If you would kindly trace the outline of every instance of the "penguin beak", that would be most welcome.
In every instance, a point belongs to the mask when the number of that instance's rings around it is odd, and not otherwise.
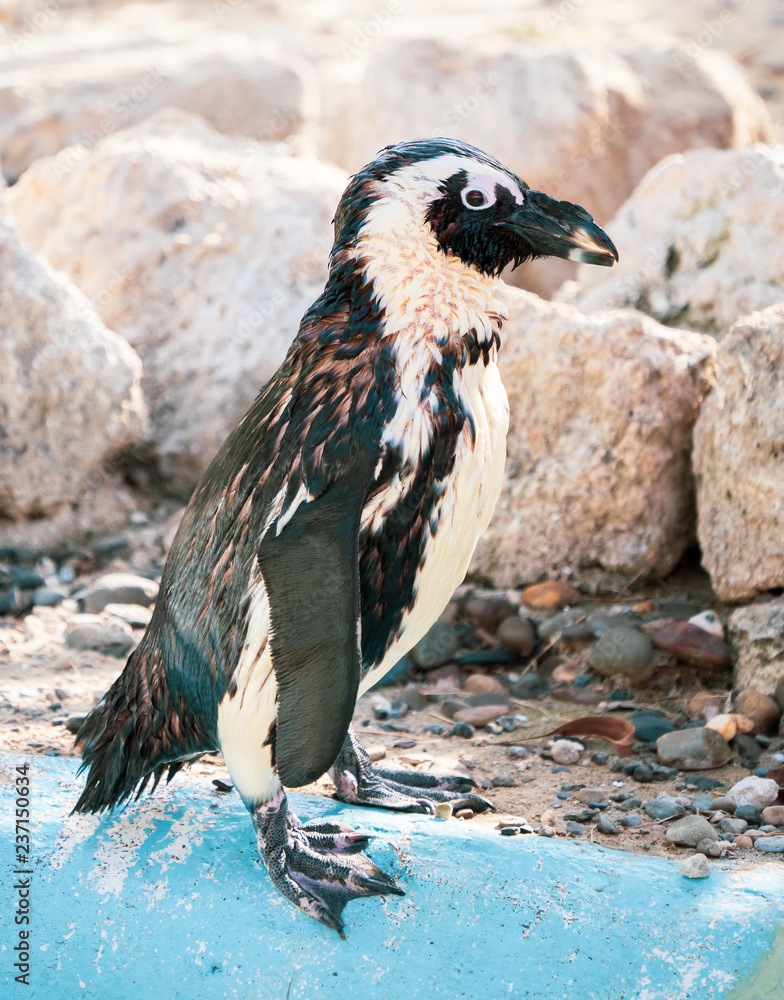
[[[554,199],[541,192],[527,190],[522,204],[508,217],[499,224],[512,231],[522,244],[520,257],[525,258],[531,256],[553,256],[575,261],[611,267],[618,259],[617,249],[604,231],[594,223],[591,215],[581,207],[575,204]]]

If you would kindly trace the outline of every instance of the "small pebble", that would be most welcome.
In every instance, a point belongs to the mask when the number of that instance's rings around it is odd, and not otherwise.
[[[694,770],[711,769],[728,763],[732,755],[729,745],[721,734],[711,729],[703,727],[682,730],[664,734],[656,742],[657,754],[661,763],[684,770]]]
[[[451,803],[447,802],[441,802],[436,805],[435,812],[435,818],[438,820],[446,820],[452,817],[453,811]]]
[[[752,848],[754,844],[754,840],[750,837],[744,834],[736,837],[733,843],[738,849],[747,849]]]
[[[514,697],[524,700],[538,697],[546,689],[546,682],[537,672],[529,672],[511,685],[510,690],[510,694]]]
[[[551,825],[543,824],[537,832],[539,836],[547,837],[550,838],[555,836],[555,830]]]
[[[655,820],[683,817],[686,813],[686,809],[671,796],[665,794],[645,803],[644,809],[648,816]]]
[[[629,795],[621,804],[619,808],[624,811],[630,811],[642,807],[642,800],[633,795]]]
[[[521,592],[521,601],[529,607],[540,610],[556,610],[566,606],[578,604],[581,599],[581,593],[564,579],[559,581],[547,581],[527,587]]]
[[[474,597],[465,604],[465,614],[480,627],[489,632],[494,633],[505,619],[517,615],[518,608],[505,597]]]
[[[708,857],[720,857],[724,849],[720,841],[707,837],[700,840],[695,846],[695,851]],[[733,838],[726,834],[719,835],[723,839],[725,838],[732,843]]]
[[[632,828],[633,827],[638,827],[642,825],[642,818],[637,814],[633,813],[619,818],[618,823],[621,826]]]
[[[688,815],[671,824],[667,829],[665,835],[667,840],[676,844],[694,847],[702,840],[708,838],[715,840],[718,835],[715,829],[703,816]]]
[[[516,836],[519,832],[518,828],[512,826],[501,828],[500,832],[501,836]]]
[[[723,833],[731,834],[733,838],[738,835],[745,833],[748,827],[748,823],[744,820],[733,817],[725,817],[720,821],[719,826]]]
[[[703,811],[708,811],[712,809],[712,800],[710,796],[702,794],[695,796],[692,805],[695,810]]]
[[[71,717],[65,721],[65,728],[72,734],[76,735],[84,721],[84,717]]]
[[[766,807],[762,810],[761,817],[765,824],[769,824],[778,827],[784,826],[784,805],[771,805]]]
[[[408,749],[414,748],[417,744],[415,740],[407,740],[399,740],[393,743],[393,748]]]
[[[646,743],[655,743],[657,739],[665,733],[674,731],[674,727],[672,723],[664,714],[657,711],[640,711],[631,714],[628,719],[634,726],[636,740]]]
[[[125,657],[135,645],[135,641],[131,635],[117,627],[98,624],[78,624],[70,626],[66,634],[66,646],[71,649],[82,650],[93,650],[117,657]]]
[[[556,793],[557,798],[564,801],[569,800],[572,796],[571,792],[561,790]]]
[[[750,805],[740,805],[735,810],[734,814],[736,818],[746,821],[750,825],[758,825],[762,818],[761,812],[757,807]]]
[[[456,818],[464,820],[470,820],[474,815],[473,809],[468,808],[458,810],[455,814]]]
[[[516,729],[518,724],[513,716],[502,716],[496,721],[501,730],[508,733],[512,732]]]
[[[754,846],[756,850],[766,853],[784,853],[784,835],[778,836],[759,837],[754,841]]]
[[[569,767],[562,765],[556,765],[551,768],[551,773],[555,774],[560,773],[572,773]]]
[[[610,629],[599,638],[593,647],[589,656],[589,664],[599,673],[606,676],[625,675],[634,678],[646,677],[650,674],[653,657],[653,647],[648,636],[629,626],[622,625]]]
[[[526,759],[529,755],[529,751],[525,747],[519,746],[513,746],[508,748],[508,755],[516,759]]]
[[[566,832],[573,836],[583,836],[587,833],[585,826],[578,822],[574,821],[570,821],[566,823]]]
[[[736,807],[735,801],[726,796],[722,796],[712,799],[710,807],[711,811],[722,811],[730,814],[734,814]]]
[[[633,779],[640,783],[650,783],[653,779],[653,772],[646,764],[638,764],[632,773]]]
[[[597,811],[589,809],[584,809],[577,813],[564,814],[564,819],[570,821],[581,823],[589,823],[593,821],[598,814]]]
[[[550,750],[552,758],[556,763],[564,765],[575,764],[579,760],[581,752],[584,748],[579,744],[570,740],[565,740],[559,739],[554,742]]]
[[[483,727],[501,717],[507,709],[504,705],[495,704],[464,708],[454,714],[455,722],[466,723],[474,727]]]
[[[507,774],[495,775],[491,780],[492,787],[515,787],[516,783],[516,777],[513,775]]]
[[[736,806],[745,805],[751,805],[761,810],[777,801],[779,791],[778,784],[774,779],[750,776],[735,784],[728,793],[728,797],[735,802]]]
[[[506,695],[506,690],[499,680],[495,676],[477,673],[469,675],[463,683],[463,689],[467,692],[472,694],[483,693],[494,693]]]
[[[688,619],[688,622],[721,639],[724,639],[724,628],[720,619],[716,613],[712,611],[704,611]]]
[[[465,722],[457,722],[451,729],[451,735],[462,737],[468,739],[473,737],[475,733],[474,727]]]
[[[734,703],[735,711],[741,714],[750,720],[752,724],[751,734],[776,735],[782,713],[775,699],[749,688],[739,692],[735,698]]]
[[[497,639],[504,648],[522,658],[529,656],[532,652],[536,644],[536,635],[532,623],[528,620],[515,615],[503,620],[497,630]]]
[[[731,665],[731,654],[729,648],[722,639],[689,622],[674,621],[662,625],[651,634],[652,643],[682,662],[709,671],[725,670]]]
[[[423,731],[426,733],[439,736],[444,734],[445,730],[443,726],[436,724],[429,724],[424,726]]]
[[[710,864],[704,855],[698,853],[684,860],[681,866],[681,874],[687,878],[696,879],[708,877],[710,874]]]
[[[603,813],[601,813],[597,816],[596,825],[598,832],[612,835],[621,833],[619,827]]]
[[[609,759],[609,755],[601,751],[594,751],[591,755],[591,762],[599,766],[607,765]]]

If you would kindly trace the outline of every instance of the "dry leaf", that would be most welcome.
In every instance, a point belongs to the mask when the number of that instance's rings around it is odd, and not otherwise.
[[[632,743],[635,729],[632,723],[627,720],[602,716],[587,716],[570,721],[540,736],[526,738],[526,742],[530,739],[542,739],[556,735],[584,737],[600,737],[610,742],[621,756],[630,756]]]

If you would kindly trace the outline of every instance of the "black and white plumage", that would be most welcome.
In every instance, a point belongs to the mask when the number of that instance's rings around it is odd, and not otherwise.
[[[261,854],[275,883],[289,899],[342,934],[341,910],[351,897],[402,891],[361,852],[366,839],[334,826],[300,826],[287,812],[284,786],[303,786],[331,769],[339,798],[396,808],[427,810],[440,798],[486,807],[465,780],[374,770],[349,728],[356,699],[420,639],[440,614],[468,567],[477,540],[488,524],[502,484],[509,405],[495,364],[504,307],[496,297],[494,277],[508,264],[547,254],[609,265],[618,258],[613,245],[582,208],[534,192],[496,160],[463,143],[435,138],[389,147],[352,179],[337,209],[328,283],[305,317],[285,361],[220,450],[192,497],[169,555],[152,621],[122,674],[79,731],[89,777],[75,809],[100,812],[201,753],[220,748],[235,786],[251,813]]]

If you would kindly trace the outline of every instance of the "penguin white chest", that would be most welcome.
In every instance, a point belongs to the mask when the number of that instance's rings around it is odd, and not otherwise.
[[[414,583],[414,603],[404,615],[396,639],[386,653],[382,662],[362,679],[360,693],[369,688],[418,642],[437,619],[466,573],[478,539],[488,526],[503,483],[509,415],[507,396],[495,361],[491,360],[486,366],[481,361],[460,372],[460,393],[472,418],[473,432],[467,421],[459,437],[453,468],[439,501],[433,511],[425,537],[420,567]]]

